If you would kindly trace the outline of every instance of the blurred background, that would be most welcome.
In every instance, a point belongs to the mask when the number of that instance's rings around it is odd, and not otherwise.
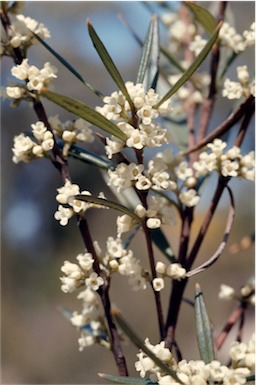
[[[17,109],[10,108],[9,101],[2,101],[1,124],[2,236],[1,251],[2,297],[1,304],[2,384],[75,384],[103,383],[97,376],[97,372],[117,373],[111,353],[99,346],[93,346],[79,353],[77,340],[80,335],[63,317],[58,310],[59,305],[80,312],[81,306],[75,295],[61,293],[59,276],[63,275],[60,270],[64,260],[75,261],[76,255],[85,249],[73,220],[68,227],[61,227],[52,217],[57,208],[56,189],[63,184],[57,171],[45,160],[37,160],[27,165],[20,163],[16,166],[12,162],[12,147],[14,135],[27,131],[37,119],[32,108],[24,103]],[[144,2],[103,2],[93,1],[47,2],[34,1],[25,3],[24,14],[44,23],[53,36],[47,42],[76,68],[87,81],[107,96],[117,88],[104,68],[93,47],[87,32],[86,19],[90,18],[94,27],[106,46],[125,80],[135,81],[141,53],[140,48],[117,16],[122,14],[143,40],[152,14]],[[225,250],[220,260],[209,270],[191,280],[185,295],[193,300],[195,281],[200,283],[205,295],[205,299],[216,335],[220,331],[236,303],[218,301],[219,285],[223,283],[239,289],[254,272],[254,249],[252,247],[233,255]],[[158,343],[155,314],[152,308],[153,299],[151,291],[132,292],[125,278],[114,279],[111,292],[112,299],[143,340],[148,335],[152,343]],[[77,98],[93,107],[99,103],[97,98],[84,87],[43,48],[38,45],[29,50],[29,62],[41,68],[47,60],[58,67],[58,77],[54,83],[55,91]],[[254,184],[240,180],[230,182],[235,195],[236,215],[234,226],[228,245],[237,242],[254,230]],[[74,182],[96,194],[102,191],[111,199],[111,191],[106,187],[98,170],[71,159],[70,164],[71,174]],[[194,335],[193,310],[187,305],[183,305],[176,336],[186,359],[199,358]],[[197,264],[209,258],[216,249],[221,239],[228,211],[228,201],[224,194],[200,254]],[[93,236],[104,249],[107,236],[115,236],[115,213],[95,210],[87,214]],[[236,27],[240,34],[253,22],[254,2],[230,2],[234,15],[238,16]],[[217,180],[213,178],[196,212],[196,220],[193,227],[193,237],[196,236]],[[216,127],[226,116],[232,105],[230,101],[221,98],[216,107],[215,119],[211,123],[212,128]],[[140,235],[131,243],[136,256],[142,259],[142,264],[147,264],[144,239]],[[131,376],[135,376],[134,365],[137,349],[127,342],[124,346]],[[254,48],[250,48],[236,61],[236,65],[247,64],[252,73],[254,69]],[[48,116],[59,114],[60,120],[72,119],[69,113],[44,100]],[[2,85],[6,85],[11,78],[10,70],[14,63],[4,57],[1,64]],[[254,128],[252,123],[241,151],[246,152],[254,149]],[[179,238],[179,225],[165,231],[176,251]],[[248,314],[248,325],[243,336],[248,340],[254,327],[253,312]],[[168,287],[163,294],[163,303],[167,309]],[[166,41],[166,32],[161,25],[161,40]],[[217,356],[225,362],[225,348]],[[150,7],[157,10],[157,4],[150,2]],[[171,2],[172,6],[178,6],[177,2]],[[235,77],[235,70],[229,75]]]

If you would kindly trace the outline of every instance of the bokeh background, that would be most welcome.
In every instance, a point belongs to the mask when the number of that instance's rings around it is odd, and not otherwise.
[[[66,295],[60,291],[60,268],[66,258],[73,262],[77,254],[83,251],[84,247],[74,222],[63,228],[52,218],[57,206],[55,198],[57,188],[61,186],[61,180],[56,170],[45,160],[39,160],[27,165],[21,164],[13,165],[11,151],[14,135],[27,131],[36,120],[33,109],[23,103],[18,109],[11,108],[8,101],[3,101],[1,112],[1,160],[2,215],[1,272],[2,277],[1,324],[1,366],[2,384],[76,384],[103,383],[97,376],[97,372],[117,373],[111,353],[99,346],[94,346],[79,353],[77,339],[79,334],[63,317],[57,309],[61,306],[80,311],[80,304],[75,295]],[[118,15],[122,13],[143,40],[152,14],[144,2],[94,2],[87,1],[47,2],[33,1],[25,3],[24,14],[42,22],[50,29],[52,38],[47,42],[65,58],[93,85],[107,95],[115,90],[115,85],[103,67],[92,45],[86,29],[86,19],[90,18],[93,25],[105,44],[125,79],[134,81],[140,58],[140,49],[126,28],[119,20]],[[216,335],[220,331],[235,304],[218,301],[219,284],[225,283],[238,289],[249,277],[254,275],[254,248],[252,247],[232,256],[226,249],[217,264],[204,273],[192,279],[185,294],[192,300],[195,282],[201,284]],[[157,343],[156,320],[153,307],[152,294],[149,290],[137,293],[131,292],[126,278],[114,280],[111,293],[114,302],[142,338],[150,335],[151,343]],[[229,245],[238,241],[254,230],[254,184],[239,180],[231,183],[235,194],[236,208],[236,217]],[[97,98],[84,87],[41,46],[35,46],[29,52],[30,62],[41,67],[47,60],[59,67],[58,78],[54,83],[56,91],[82,100],[94,107],[98,102]],[[111,192],[103,182],[102,176],[96,168],[71,160],[70,165],[73,180],[96,195],[102,190],[111,198]],[[185,359],[197,359],[198,355],[194,334],[193,310],[187,305],[183,305],[177,334]],[[206,259],[214,252],[221,239],[228,210],[228,201],[224,195],[201,251],[197,264]],[[97,210],[88,214],[93,236],[104,247],[106,237],[115,234],[115,214],[109,210],[99,216]],[[252,23],[254,14],[254,2],[229,2],[236,18],[236,27],[240,33]],[[214,177],[200,205],[196,210],[197,216],[192,230],[195,237],[216,182]],[[215,117],[211,124],[213,128],[226,116],[231,107],[230,101],[220,99]],[[131,375],[136,375],[134,368],[137,350],[127,341],[124,346]],[[146,264],[144,239],[139,234],[132,244],[137,256]],[[68,113],[46,101],[44,105],[49,116],[58,114],[62,121],[72,118]],[[247,64],[252,73],[254,66],[254,51],[252,47],[236,61],[237,65]],[[1,62],[1,84],[6,85],[10,75],[11,61],[5,58]],[[243,146],[243,152],[254,149],[254,128],[252,124]],[[166,232],[176,250],[178,243],[179,225]],[[244,334],[247,341],[254,327],[252,310],[248,315],[248,325]],[[165,42],[167,32],[161,27],[161,37]],[[225,348],[217,356],[225,361]],[[163,295],[163,301],[166,306],[168,290]],[[156,5],[150,1],[150,6],[156,9]],[[230,76],[235,76],[234,69]]]

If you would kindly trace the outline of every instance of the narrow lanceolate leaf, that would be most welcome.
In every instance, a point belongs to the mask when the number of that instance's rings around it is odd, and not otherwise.
[[[152,15],[151,22],[147,34],[143,47],[142,54],[136,83],[144,83],[147,90],[151,87],[155,88],[156,83],[158,75],[159,46],[159,37],[158,20],[156,15]]]
[[[205,59],[216,41],[218,37],[219,31],[221,27],[222,23],[220,22],[218,26],[205,46],[196,58],[189,68],[185,71],[181,77],[166,94],[154,107],[156,109],[167,100],[174,94],[175,94],[180,87],[187,81],[189,80],[194,73],[199,67]]]
[[[176,260],[174,253],[169,244],[164,234],[161,229],[157,229],[150,231],[152,239],[155,244],[162,253],[166,256],[169,261],[173,263],[177,261]]]
[[[119,88],[120,90],[126,98],[130,106],[131,110],[134,110],[134,105],[131,99],[124,82],[121,75],[109,54],[93,27],[90,21],[90,20],[87,21],[88,27],[88,31],[94,46],[102,61],[105,67]]]
[[[209,319],[204,301],[202,292],[199,284],[196,284],[195,291],[195,310],[196,330],[198,345],[200,354],[200,358],[207,364],[211,362],[215,359],[213,343],[211,328],[211,325]]]
[[[151,358],[160,369],[167,375],[169,375],[174,378],[177,382],[182,384],[182,382],[178,377],[175,371],[172,369],[165,363],[154,354],[144,343],[131,328],[118,311],[113,311],[113,314],[119,326],[123,331],[130,339],[133,344],[143,351],[147,356]]]
[[[153,32],[154,30],[153,25],[156,21],[155,18],[152,18],[147,33],[143,46],[141,59],[140,62],[136,83],[142,83],[144,79],[146,73],[147,67],[149,63],[151,50],[153,37]]]
[[[99,377],[100,377],[109,381],[113,383],[129,385],[158,385],[156,384],[158,383],[154,382],[148,378],[138,378],[132,377],[116,376],[108,374],[102,373],[98,373]]]
[[[217,22],[213,16],[208,10],[201,6],[193,2],[188,1],[184,1],[185,4],[190,10],[193,14],[195,18],[201,25],[204,28],[208,35],[211,35],[214,31],[217,26]]]
[[[72,197],[72,199],[78,200],[95,204],[114,209],[133,218],[136,222],[140,224],[141,220],[135,213],[124,206],[121,205],[117,203],[116,202],[101,198],[80,194]]]
[[[106,159],[80,147],[75,145],[72,145],[69,150],[68,153],[69,156],[91,165],[93,165],[99,168],[108,170],[109,169],[113,169],[113,171],[116,167],[116,165],[112,162],[111,161]],[[64,148],[64,142],[62,141],[57,141],[57,143],[60,148]]]
[[[75,70],[73,66],[69,63],[59,54],[51,47],[38,35],[34,33],[33,34],[34,36],[47,50],[58,60],[77,78],[87,87],[94,93],[101,98],[103,98],[103,94],[99,91],[97,90],[87,82],[86,82],[80,74]]]
[[[89,107],[83,103],[77,100],[67,96],[43,89],[39,94],[44,97],[67,110],[68,111],[80,117],[94,125],[98,127],[107,133],[113,135],[121,140],[126,141],[127,137],[119,128],[106,118],[95,110]]]

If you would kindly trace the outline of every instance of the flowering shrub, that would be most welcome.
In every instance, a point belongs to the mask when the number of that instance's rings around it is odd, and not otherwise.
[[[142,55],[136,81],[124,81],[107,50],[89,20],[88,31],[95,48],[108,72],[117,85],[111,96],[105,96],[84,80],[71,65],[46,43],[51,34],[44,25],[20,14],[16,3],[2,2],[1,18],[3,29],[0,55],[9,57],[15,63],[10,72],[16,80],[5,89],[4,95],[16,107],[22,102],[32,103],[37,119],[31,126],[31,132],[15,136],[12,150],[14,163],[27,163],[38,158],[46,158],[59,170],[62,180],[56,194],[57,210],[53,215],[62,227],[75,219],[85,247],[77,256],[63,262],[61,267],[60,288],[65,293],[79,292],[77,298],[82,300],[82,310],[68,313],[69,322],[81,332],[78,341],[80,351],[94,344],[99,344],[112,351],[119,375],[99,374],[102,378],[113,382],[131,384],[179,384],[196,385],[217,384],[232,385],[249,383],[254,377],[254,335],[247,343],[241,340],[244,315],[248,307],[254,304],[254,281],[243,284],[239,294],[226,284],[221,285],[219,299],[235,300],[238,306],[219,335],[214,337],[200,286],[196,283],[193,305],[195,311],[196,331],[200,360],[184,360],[176,335],[184,291],[191,276],[202,273],[218,260],[226,246],[233,222],[235,209],[233,192],[228,184],[232,178],[254,181],[254,152],[242,153],[241,146],[254,112],[255,94],[253,77],[246,64],[236,67],[237,82],[225,77],[227,70],[244,51],[254,44],[255,22],[241,36],[225,19],[227,2],[220,2],[218,12],[214,15],[195,3],[182,4],[177,14],[170,10],[161,17],[170,37],[166,48],[159,43],[158,16],[152,16],[147,35],[142,45]],[[111,302],[110,286],[116,275],[125,276],[134,291],[152,290],[156,315],[160,341],[154,345],[148,336],[143,342]],[[77,100],[53,91],[51,86],[59,71],[48,61],[40,69],[29,62],[28,51],[35,44],[42,44],[79,80],[100,98],[98,105],[92,108]],[[85,161],[103,170],[108,185],[117,197],[113,202],[100,191],[97,197],[72,181],[68,160],[75,154],[76,159]],[[219,201],[224,191],[228,192],[230,207],[222,241],[200,266],[193,267]],[[92,239],[86,211],[96,208],[115,210],[119,212],[116,219],[116,234],[110,234],[103,245]],[[191,229],[204,188],[213,173],[218,177],[217,186],[202,224],[191,248]],[[215,98],[228,98],[237,102],[229,116],[215,129],[209,130],[210,117],[215,111]],[[139,350],[135,367],[141,378],[130,378],[121,344],[126,334]],[[237,340],[232,343],[225,364],[217,360],[217,353],[235,323],[240,323]],[[48,117],[44,105],[45,98],[76,115],[76,119],[63,122],[56,116]],[[141,229],[146,241],[147,267],[130,243]],[[171,135],[170,125],[182,125],[185,120],[188,142],[185,147]],[[181,225],[178,251],[174,252],[165,234],[180,221]],[[165,320],[160,291],[166,290],[168,280],[172,282],[169,304]],[[99,155],[78,146],[98,141],[103,143],[105,152]],[[225,141],[224,137],[238,122],[241,126],[233,141]],[[209,73],[197,71],[208,55],[211,59]],[[156,261],[153,243],[167,261]],[[194,117],[201,113],[198,129]],[[222,57],[224,50],[230,54]],[[102,215],[108,215],[104,209]]]

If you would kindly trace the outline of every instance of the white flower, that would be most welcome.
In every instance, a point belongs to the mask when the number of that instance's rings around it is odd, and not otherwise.
[[[28,59],[23,59],[22,63],[19,65],[17,65],[11,69],[11,72],[13,76],[20,80],[24,80],[28,78],[28,74],[29,68]]]
[[[158,261],[156,264],[156,272],[159,274],[164,275],[166,272],[166,265],[162,262]]]
[[[182,161],[176,168],[175,166],[175,172],[179,179],[183,180],[183,181],[192,176],[193,176],[193,170],[189,167],[187,162],[186,161]]]
[[[93,272],[92,272],[89,277],[85,279],[85,283],[87,287],[95,291],[97,291],[101,285],[102,286],[104,283],[104,282],[103,278],[98,275],[97,273]]]
[[[154,290],[157,291],[161,291],[164,287],[164,280],[161,278],[154,278],[152,282]]]
[[[207,42],[207,40],[203,39],[200,35],[196,35],[194,38],[194,40],[190,43],[189,48],[192,52],[194,52],[196,56],[199,54],[206,44]]]
[[[61,205],[59,205],[58,208],[59,209],[55,212],[54,217],[56,220],[60,221],[60,225],[64,226],[67,225],[68,221],[73,215],[73,210],[69,208],[66,208]]]
[[[61,271],[65,274],[71,278],[78,280],[83,276],[83,274],[80,268],[77,264],[71,263],[70,262],[66,260],[65,262],[64,260],[64,264],[61,268]]]
[[[61,277],[60,279],[62,283],[61,288],[61,290],[65,293],[70,293],[74,292],[77,288],[77,280],[73,278],[69,277]]]
[[[236,298],[235,289],[227,285],[223,284],[221,284],[220,287],[219,298],[225,300],[230,300]]]
[[[32,154],[32,150],[35,144],[31,139],[30,137],[26,136],[22,133],[17,136],[14,137],[14,145],[12,149],[14,155],[12,159],[14,163],[18,163],[18,162],[22,161],[26,163],[30,161],[33,157]]]
[[[77,184],[73,184],[68,180],[66,180],[65,185],[62,187],[57,189],[58,193],[56,197],[57,202],[64,204],[68,203],[68,198],[72,196],[78,195],[80,192],[79,186]]]
[[[77,255],[76,259],[78,260],[79,264],[83,270],[87,272],[90,271],[93,265],[94,260],[91,253],[88,253],[82,254],[81,253]]]
[[[6,87],[6,93],[8,97],[15,99],[19,99],[24,95],[25,91],[23,88],[19,87],[14,87],[14,86],[12,87]]]
[[[186,270],[178,263],[173,263],[169,265],[166,270],[166,275],[173,279],[175,279],[179,280],[186,277]]]
[[[242,342],[234,341],[231,345],[230,349],[229,354],[232,360],[236,362],[237,361],[243,360],[245,358],[245,354],[247,350],[247,344]]]
[[[242,97],[243,93],[243,88],[241,84],[237,82],[231,81],[231,80],[227,78],[224,83],[224,87],[222,91],[222,93],[223,97],[227,97],[229,99],[239,99]]]
[[[227,160],[223,160],[221,163],[221,171],[222,175],[226,177],[229,176],[235,177],[238,176],[239,165],[238,161],[232,161],[228,159]]]
[[[161,224],[161,220],[158,218],[151,218],[147,219],[146,223],[147,227],[151,229],[155,229],[160,228]]]
[[[237,69],[237,76],[242,85],[247,85],[249,81],[249,74],[248,69],[246,65],[242,66],[238,66]]]
[[[186,191],[182,191],[179,195],[179,198],[183,204],[184,204],[188,207],[192,207],[195,206],[199,203],[200,198],[197,194],[196,190],[192,189],[190,189]]]
[[[118,216],[117,219],[117,232],[119,239],[123,233],[129,231],[134,227],[135,223],[134,219],[128,215],[126,214],[122,215],[124,216]]]
[[[31,124],[32,130],[32,132],[34,136],[37,140],[42,141],[44,138],[44,134],[46,133],[47,129],[44,123],[45,122],[39,121],[34,124]]]
[[[253,22],[250,27],[250,29],[249,31],[245,30],[243,33],[244,39],[245,37],[245,42],[246,46],[250,46],[255,44],[255,22]]]
[[[147,125],[151,124],[152,120],[158,117],[158,113],[156,109],[152,108],[152,106],[148,105],[143,105],[137,112],[137,116],[141,118],[143,124]]]

